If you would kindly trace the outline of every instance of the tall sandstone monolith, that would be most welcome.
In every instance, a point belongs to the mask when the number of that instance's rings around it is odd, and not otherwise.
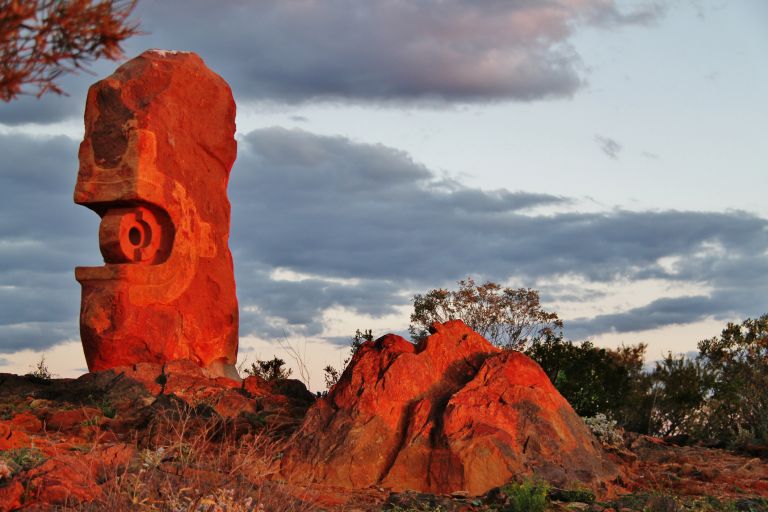
[[[164,362],[186,358],[218,375],[236,377],[234,370],[238,345],[238,311],[232,260],[228,246],[230,207],[226,192],[230,171],[236,157],[235,124],[235,104],[228,84],[193,53],[150,50],[120,66],[114,74],[90,86],[85,112],[85,136],[79,151],[80,166],[73,200],[100,215],[99,244],[105,265],[97,267],[77,267],[74,273],[82,286],[80,322],[81,337],[89,370],[95,371],[142,362]]]

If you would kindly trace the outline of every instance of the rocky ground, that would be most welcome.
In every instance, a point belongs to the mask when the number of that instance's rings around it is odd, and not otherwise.
[[[167,510],[171,511],[396,510],[450,511],[455,510],[545,510],[529,500],[540,495],[547,510],[636,511],[768,511],[768,460],[759,448],[749,454],[696,446],[677,446],[655,438],[629,434],[599,457],[614,471],[597,487],[575,484],[538,489],[529,477],[517,478],[523,485],[506,484],[475,496],[463,490],[426,492],[384,484],[385,480],[358,486],[321,484],[305,471],[289,472],[300,450],[307,450],[311,457],[341,449],[341,455],[324,455],[322,475],[342,475],[342,485],[351,475],[375,467],[359,457],[376,455],[361,453],[350,459],[345,447],[351,435],[371,433],[367,407],[378,403],[392,414],[396,405],[380,393],[387,375],[398,381],[404,378],[393,363],[392,349],[382,344],[362,351],[358,368],[375,367],[375,371],[358,378],[359,369],[349,372],[337,393],[319,401],[296,380],[269,383],[252,376],[242,382],[210,377],[192,363],[179,361],[163,365],[141,364],[85,375],[77,379],[56,379],[0,374],[0,510]],[[477,378],[468,375],[440,386],[421,375],[437,394],[421,394],[421,401],[440,403],[466,401]],[[395,453],[419,464],[442,451],[428,451],[412,427],[404,428]],[[489,375],[480,363],[464,358],[483,380]],[[473,437],[499,438],[499,432],[484,432],[475,424]],[[419,415],[409,408],[410,415],[397,421],[411,426]],[[436,446],[445,451],[453,440],[446,433]],[[491,355],[491,370],[509,360]],[[508,436],[526,432],[508,422]],[[385,354],[386,365],[373,364],[375,354]],[[423,364],[417,353],[402,360]],[[357,382],[367,382],[368,392],[351,385]],[[527,440],[522,450],[530,457],[532,443]],[[466,469],[479,467],[457,459]],[[317,426],[318,417],[327,417],[327,423]],[[423,368],[440,366],[433,359]],[[343,401],[350,401],[352,409],[343,409]],[[499,388],[491,381],[484,389]],[[330,402],[335,412],[326,414]]]

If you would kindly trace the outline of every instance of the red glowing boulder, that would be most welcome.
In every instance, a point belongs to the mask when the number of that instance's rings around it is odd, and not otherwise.
[[[228,245],[230,209],[226,191],[230,171],[236,156],[234,99],[226,82],[208,68],[196,54],[151,50],[119,67],[113,75],[94,84],[89,90],[85,112],[85,137],[79,150],[80,166],[73,200],[95,211],[100,216],[99,243],[105,264],[99,267],[77,267],[75,276],[82,286],[80,325],[83,345],[89,370],[96,371],[143,362],[160,363],[186,358],[218,375],[236,377],[234,369],[238,344],[238,312],[232,261]]]
[[[362,346],[331,393],[311,408],[292,448],[283,460],[284,473],[346,488],[362,488],[374,485],[398,491],[409,489],[433,493],[464,491],[476,496],[516,478],[534,476],[560,486],[585,485],[596,488],[618,476],[617,468],[606,459],[597,440],[535,362],[519,352],[501,351],[458,320],[432,326],[434,333],[416,346],[393,334]]]

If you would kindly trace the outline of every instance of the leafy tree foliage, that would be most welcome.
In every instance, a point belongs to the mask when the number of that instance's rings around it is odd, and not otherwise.
[[[645,344],[611,349],[597,348],[589,342],[579,344],[551,336],[532,343],[526,353],[540,364],[556,387],[580,415],[587,417],[603,414],[617,421],[619,426],[636,432],[736,447],[748,443],[768,444],[768,314],[756,319],[748,319],[740,324],[728,324],[720,336],[701,341],[696,358],[668,354],[649,371],[644,369]]]
[[[589,340],[579,344],[563,340],[562,336],[551,336],[534,341],[525,353],[539,363],[560,393],[566,398],[577,413],[583,417],[592,417],[601,413],[618,419],[623,427],[633,419],[631,412],[636,406],[628,400],[635,398],[636,392],[643,378],[642,368],[646,346],[640,345],[612,350],[595,347]]]
[[[756,319],[748,319],[739,324],[729,323],[720,336],[701,341],[698,346],[700,361],[712,375],[711,393],[702,412],[707,416],[700,436],[721,441],[727,444],[739,444],[745,442],[768,443],[768,313]]]
[[[470,327],[495,345],[506,348],[519,349],[529,343],[557,335],[562,331],[563,323],[555,313],[545,311],[541,306],[538,291],[528,288],[505,288],[498,284],[489,281],[479,285],[470,277],[458,282],[459,290],[433,289],[423,295],[418,294],[413,297],[414,310],[410,318],[409,331],[415,341],[425,338],[429,333],[429,326],[435,322],[443,322],[454,319],[461,319]]]
[[[644,412],[648,419],[648,428],[645,432],[663,436],[688,436],[702,425],[702,409],[707,400],[712,384],[711,371],[697,359],[690,359],[682,355],[674,357],[670,352],[664,359],[655,363],[655,367],[650,376],[651,385],[648,390],[650,409]]]
[[[0,99],[8,102],[27,92],[25,86],[35,87],[38,98],[49,91],[58,94],[64,93],[56,82],[61,75],[86,68],[88,64],[100,58],[115,60],[122,56],[121,42],[138,33],[138,24],[128,20],[138,0],[0,0]]]
[[[271,382],[286,380],[292,375],[292,369],[283,367],[286,365],[284,360],[275,356],[272,360],[258,360],[254,363],[251,364],[251,367],[244,370],[246,374],[253,376],[257,376]]]
[[[609,415],[616,419],[621,427],[627,430],[643,433],[649,433],[650,424],[649,420],[653,404],[649,391],[652,387],[653,378],[646,370],[646,355],[647,345],[642,343],[635,345],[623,345],[617,348],[607,350],[615,365],[620,368],[625,377],[624,384],[624,396],[617,408]]]

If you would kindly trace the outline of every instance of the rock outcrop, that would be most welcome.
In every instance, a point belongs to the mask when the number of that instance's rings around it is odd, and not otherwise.
[[[142,467],[142,453],[149,446],[173,446],[180,441],[178,431],[169,430],[182,424],[189,437],[185,442],[199,443],[214,426],[220,437],[224,431],[239,445],[266,432],[278,437],[287,436],[300,424],[308,407],[316,398],[298,381],[268,382],[254,375],[238,383],[230,379],[206,375],[204,370],[190,361],[179,360],[166,364],[144,363],[87,374],[77,379],[48,380],[0,373],[0,512],[21,509],[25,510],[78,509],[79,504],[108,500],[108,494],[115,492],[118,478],[132,467]],[[177,473],[189,466],[175,462],[168,466],[168,471]],[[99,510],[129,510],[125,508],[111,508],[102,504]],[[156,439],[165,435],[171,440]]]
[[[375,485],[394,490],[414,490],[433,493],[464,491],[476,496],[516,478],[534,476],[561,487],[584,485],[596,488],[618,476],[618,470],[605,456],[597,440],[535,362],[519,352],[501,351],[459,321],[433,325],[432,334],[416,346],[394,334],[363,345],[327,398],[318,401],[311,409],[283,463],[284,473],[353,489]]]
[[[76,268],[76,277],[82,286],[80,325],[82,342],[90,372],[142,362],[161,363],[185,358],[222,376],[237,377],[234,367],[238,345],[238,311],[231,255],[228,246],[230,207],[226,192],[229,174],[236,155],[234,102],[229,86],[193,53],[150,50],[119,67],[113,75],[94,84],[89,90],[85,112],[85,136],[79,151],[80,164],[74,201],[93,210],[100,216],[99,243],[105,266]]]

